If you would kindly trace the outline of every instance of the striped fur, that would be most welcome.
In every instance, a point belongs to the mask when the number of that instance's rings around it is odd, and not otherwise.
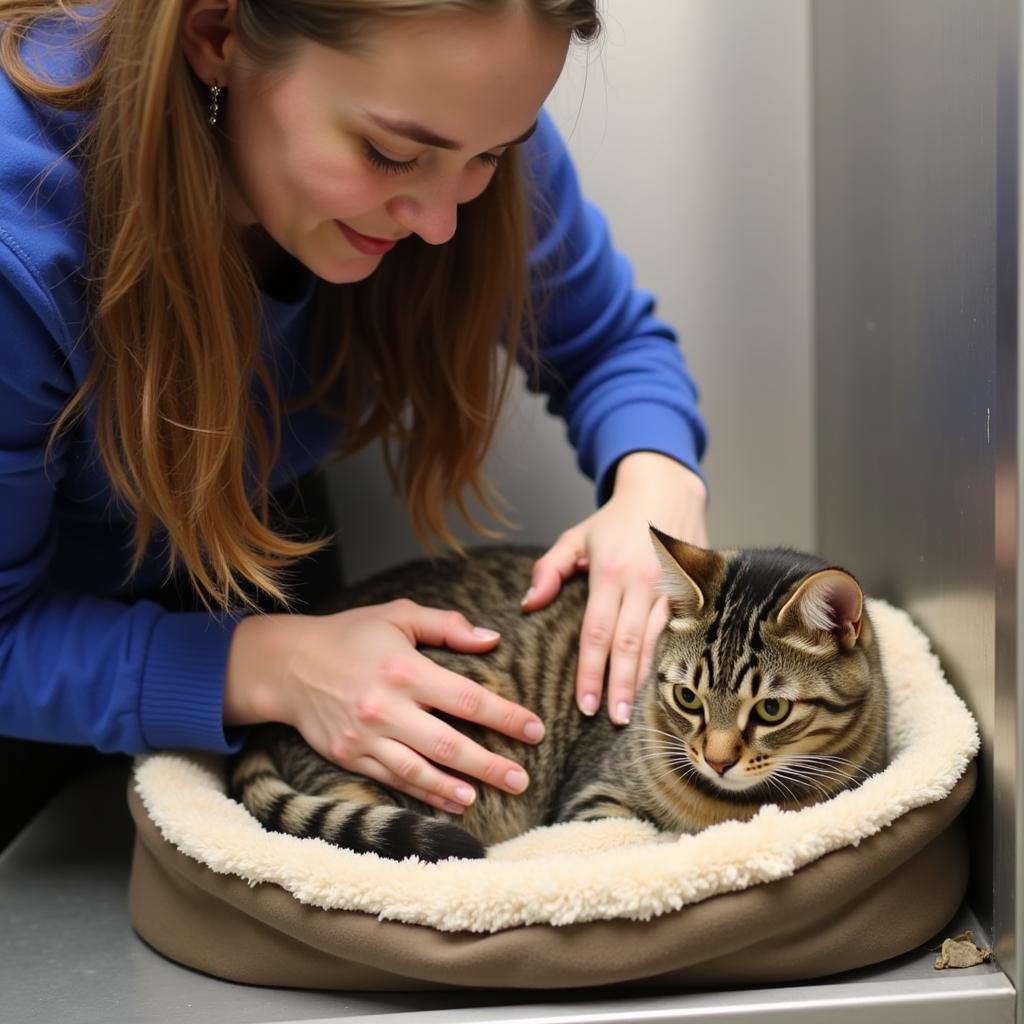
[[[479,784],[477,801],[461,815],[452,816],[323,760],[291,728],[276,724],[253,729],[232,770],[232,793],[269,829],[326,840],[346,848],[398,859],[413,855],[423,860],[484,856],[486,847],[539,825],[612,816],[641,817],[670,832],[693,832],[727,819],[748,819],[766,802],[794,809],[823,800],[884,767],[887,700],[880,660],[859,586],[850,575],[811,556],[783,549],[709,552],[651,531],[661,559],[672,616],[658,643],[652,668],[628,727],[613,728],[603,710],[589,719],[575,709],[574,688],[579,631],[587,594],[585,576],[568,581],[555,604],[525,617],[517,606],[539,551],[507,548],[480,549],[466,559],[419,562],[386,573],[347,594],[343,608],[407,597],[424,605],[458,609],[471,620],[499,630],[503,640],[486,656],[431,649],[434,660],[537,712],[548,727],[544,742],[533,748],[461,721],[452,722],[476,741],[522,764],[532,778],[529,790],[516,797]],[[786,711],[777,723],[763,720]]]

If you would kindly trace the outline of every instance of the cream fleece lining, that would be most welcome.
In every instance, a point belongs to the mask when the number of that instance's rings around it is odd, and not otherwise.
[[[398,862],[339,849],[323,841],[268,832],[238,804],[226,797],[219,778],[195,759],[178,754],[154,754],[136,761],[135,786],[149,815],[165,839],[218,874],[235,874],[251,883],[275,883],[309,906],[367,912],[378,917],[448,931],[493,932],[528,924],[565,924],[617,918],[646,920],[717,895],[780,879],[826,854],[871,836],[911,809],[941,800],[948,795],[980,747],[976,722],[946,680],[925,636],[904,612],[876,599],[869,604],[890,686],[890,765],[885,771],[822,804],[791,813],[767,805],[749,823],[727,822],[682,838],[662,836],[638,820],[571,823],[537,829],[491,849],[487,859],[427,864],[412,860]]]

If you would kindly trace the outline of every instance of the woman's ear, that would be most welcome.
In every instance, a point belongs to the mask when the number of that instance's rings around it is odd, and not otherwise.
[[[196,76],[208,86],[216,85],[225,86],[229,83],[232,58],[235,51],[235,37],[236,0],[187,0],[181,26],[181,39],[183,51]]]

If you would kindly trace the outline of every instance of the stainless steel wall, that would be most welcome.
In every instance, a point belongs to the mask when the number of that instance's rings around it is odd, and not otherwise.
[[[984,738],[979,791],[973,807],[973,902],[981,920],[997,929],[1009,971],[1013,957],[1013,824],[1017,783],[1015,722],[1016,530],[999,531],[1004,565],[996,568],[996,522],[1016,524],[1016,406],[1017,84],[1018,16],[1016,0],[817,0],[812,11],[819,550],[859,573],[869,591],[906,608],[928,633],[953,682],[979,720]],[[1004,466],[997,497],[997,463]]]

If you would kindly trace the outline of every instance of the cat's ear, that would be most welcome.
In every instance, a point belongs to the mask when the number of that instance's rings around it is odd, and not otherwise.
[[[717,572],[720,563],[714,552],[671,537],[651,525],[650,531],[654,548],[662,567],[661,590],[667,597],[672,618],[696,618],[704,607],[711,583]]]
[[[864,597],[860,585],[850,574],[838,569],[826,569],[812,574],[799,585],[778,615],[778,622],[781,628],[807,634],[813,639],[830,633],[843,648],[852,649],[860,637],[863,624]]]

